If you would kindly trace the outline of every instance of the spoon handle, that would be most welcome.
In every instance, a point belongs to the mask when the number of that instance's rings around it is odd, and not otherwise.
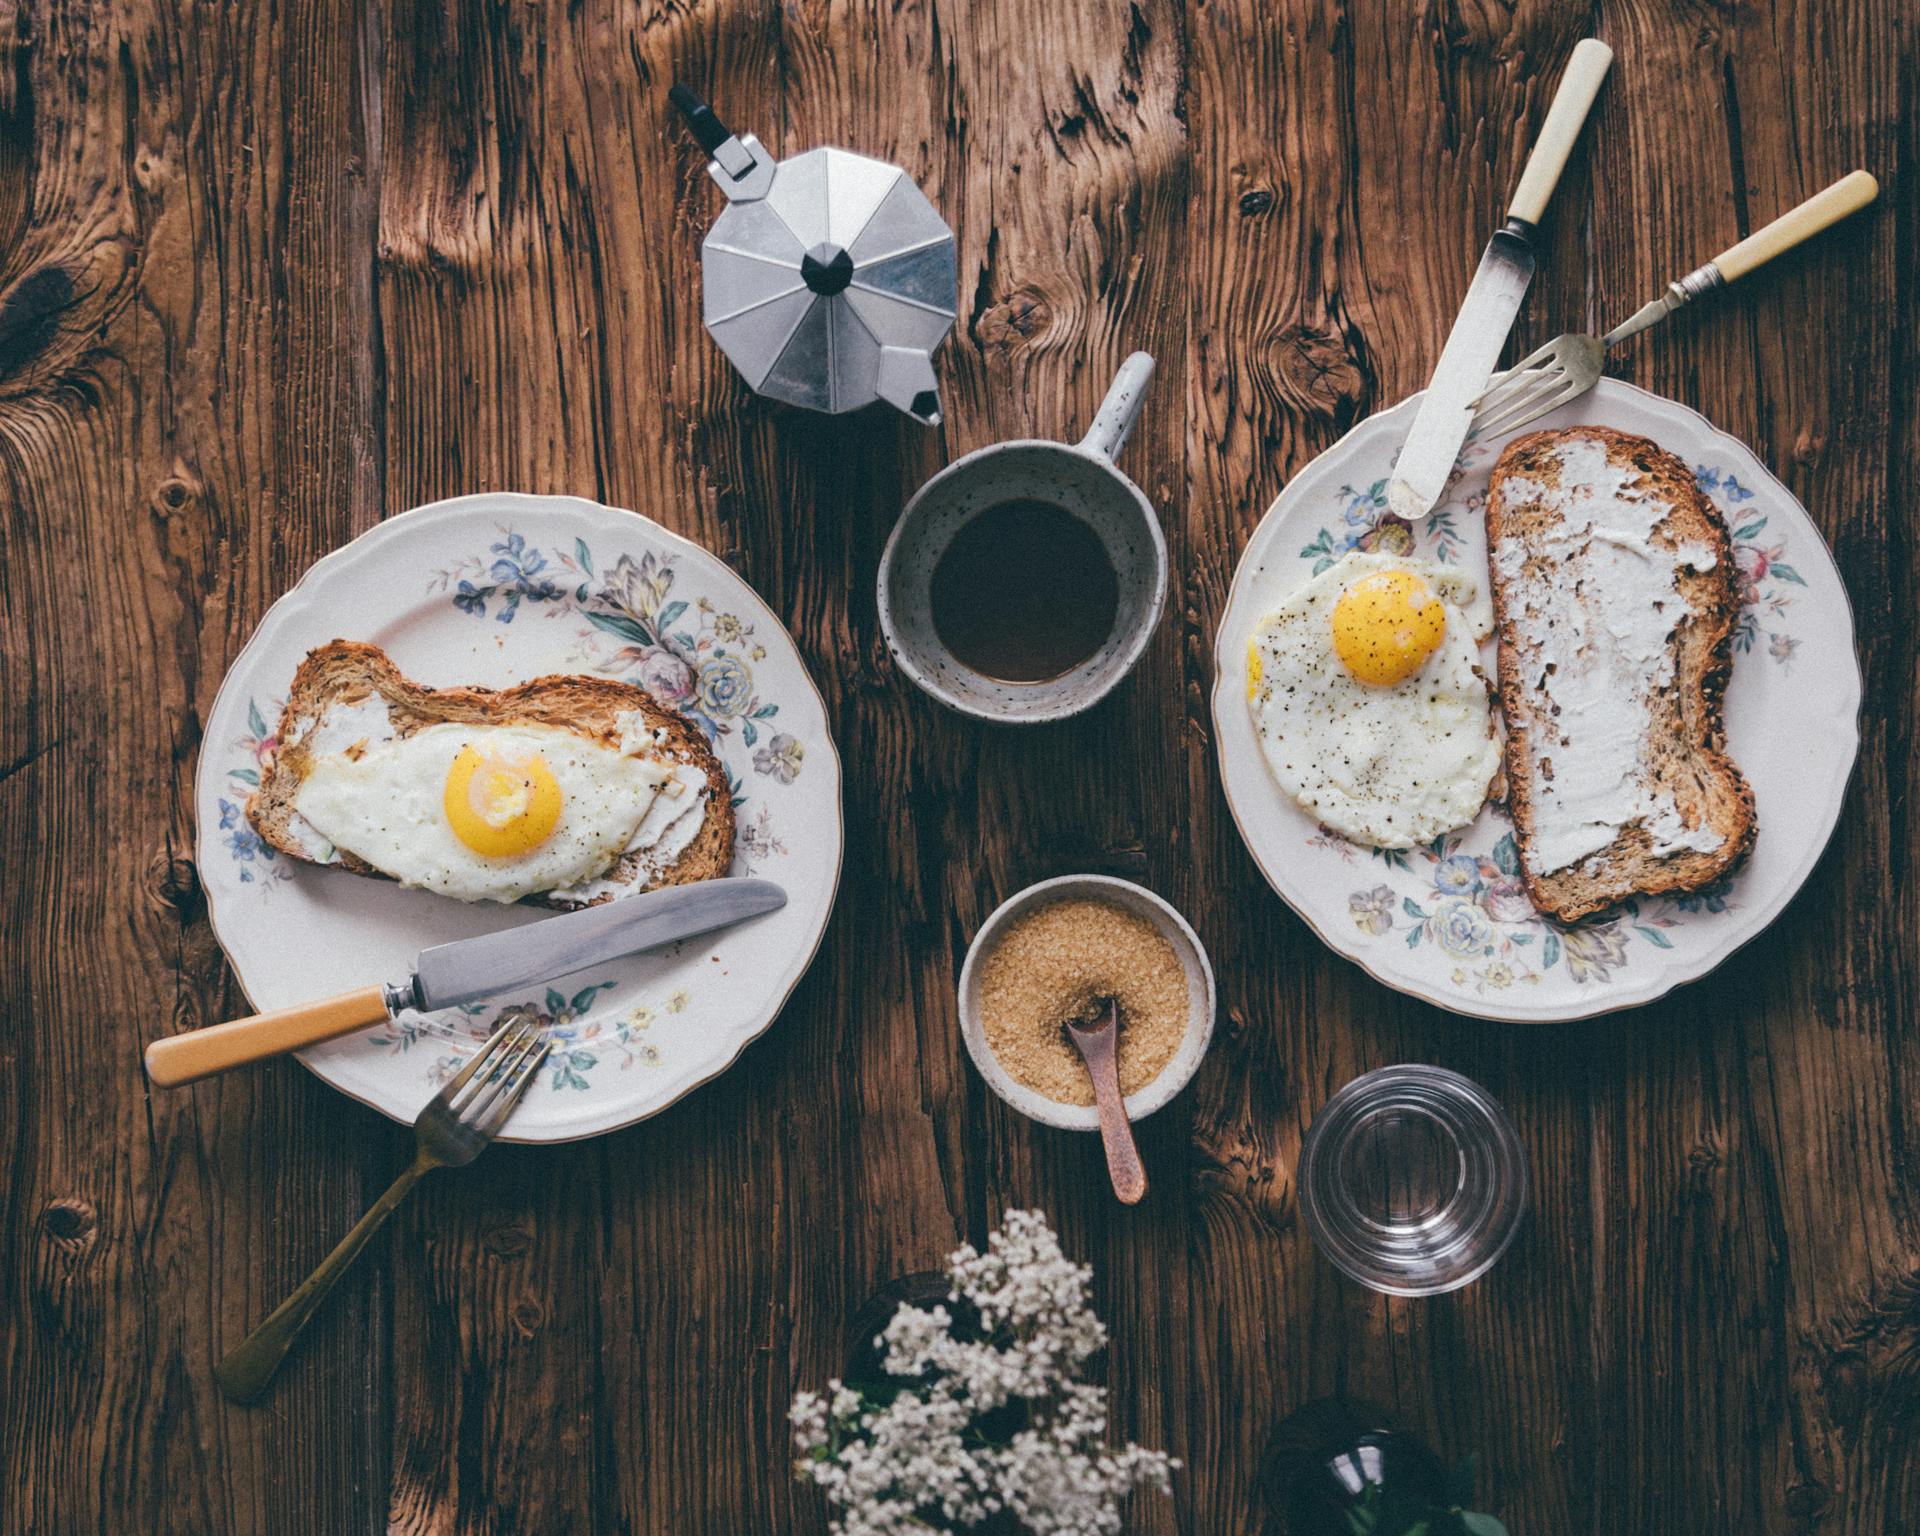
[[[1118,1085],[1116,1053],[1117,1029],[1111,1026],[1081,1038],[1081,1045],[1092,1080],[1109,1174],[1116,1197],[1125,1205],[1137,1204],[1146,1194],[1147,1181]]]

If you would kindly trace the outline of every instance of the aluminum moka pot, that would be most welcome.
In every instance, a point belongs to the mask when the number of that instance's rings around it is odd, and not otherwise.
[[[821,147],[777,163],[753,135],[734,136],[693,91],[677,83],[669,94],[710,158],[709,172],[729,201],[703,242],[703,317],[710,335],[757,392],[792,404],[829,413],[847,412],[881,398],[929,425],[942,419],[931,354],[950,330],[958,308],[957,262],[952,230],[901,168],[843,150]]]

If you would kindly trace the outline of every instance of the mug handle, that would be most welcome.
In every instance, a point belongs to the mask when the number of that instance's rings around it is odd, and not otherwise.
[[[1142,405],[1146,389],[1155,371],[1155,360],[1146,352],[1134,352],[1123,362],[1106,394],[1089,431],[1078,445],[1081,450],[1111,461],[1117,458],[1125,443]]]

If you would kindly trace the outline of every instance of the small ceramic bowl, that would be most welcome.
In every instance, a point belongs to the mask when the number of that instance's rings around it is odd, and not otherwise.
[[[1039,723],[1064,719],[1090,708],[1120,683],[1138,661],[1163,615],[1168,589],[1168,559],[1164,535],[1151,501],[1114,463],[1137,415],[1155,364],[1149,355],[1135,352],[1121,367],[1086,437],[1076,445],[1032,438],[992,444],[964,456],[935,475],[912,497],[888,541],[879,567],[877,599],[883,635],[898,665],[915,683],[941,703],[973,717],[1004,723]],[[1046,501],[1080,518],[1098,535],[1116,574],[1118,602],[1113,630],[1096,654],[1060,677],[1039,683],[1010,683],[986,676],[959,661],[941,640],[932,621],[932,572],[960,529],[982,511],[1012,500]]]
[[[1210,963],[1194,931],[1176,909],[1152,891],[1126,881],[1097,874],[1060,877],[1030,886],[1005,902],[987,918],[969,948],[959,980],[959,1008],[963,1039],[985,1082],[1006,1102],[1031,1118],[1062,1129],[1098,1131],[1097,1108],[1060,1103],[1019,1083],[1002,1066],[985,1037],[980,1014],[980,968],[1006,926],[1037,906],[1070,897],[1109,901],[1152,922],[1172,945],[1186,975],[1189,1001],[1187,1028],[1174,1055],[1155,1078],[1124,1100],[1129,1119],[1136,1121],[1167,1104],[1191,1079],[1209,1047],[1215,1019],[1215,983]]]

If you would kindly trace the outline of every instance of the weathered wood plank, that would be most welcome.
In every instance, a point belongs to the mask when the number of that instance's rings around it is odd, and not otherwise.
[[[1730,1525],[1766,1529],[1821,1519],[1842,1530],[1894,1529],[1913,1515],[1913,1467],[1886,1450],[1885,1396],[1912,1387],[1866,1367],[1854,1400],[1827,1390],[1842,1354],[1831,1338],[1861,1325],[1913,1334],[1920,1318],[1901,1298],[1916,1271],[1913,1246],[1875,1216],[1910,1200],[1914,1168],[1898,1145],[1898,1082],[1914,1070],[1899,999],[1912,995],[1911,950],[1891,935],[1905,832],[1885,820],[1890,801],[1872,787],[1906,757],[1903,660],[1912,643],[1906,613],[1875,590],[1911,577],[1886,561],[1887,479],[1911,459],[1913,421],[1890,397],[1905,372],[1893,330],[1856,323],[1897,292],[1898,202],[1752,279],[1712,310],[1635,350],[1630,376],[1691,403],[1752,445],[1800,497],[1833,543],[1859,612],[1868,697],[1862,767],[1835,845],[1792,911],[1720,987],[1661,1011],[1699,1052],[1676,1056],[1656,1035],[1635,1036],[1625,1061],[1631,1117],[1616,1134],[1642,1141],[1656,1160],[1626,1240],[1608,1247],[1604,1291],[1639,1297],[1643,1323],[1610,1313],[1605,1387],[1641,1517],[1704,1460],[1730,1463],[1710,1506]],[[1726,16],[1692,39],[1675,31],[1663,7],[1622,6],[1621,25],[1655,92],[1697,127],[1683,136],[1660,131],[1665,114],[1635,113],[1607,169],[1608,181],[1657,188],[1658,209],[1626,227],[1595,219],[1596,256],[1613,311],[1861,163],[1888,175],[1900,18],[1889,9],[1785,5]],[[1699,1411],[1707,1382],[1718,1410]]]
[[[197,1098],[147,1099],[137,1053],[153,1031],[215,1015],[234,1005],[194,876],[188,783],[204,709],[259,611],[314,557],[368,524],[378,481],[370,354],[333,339],[368,332],[370,214],[356,85],[363,61],[351,11],[311,7],[277,27],[246,13],[183,16],[167,6],[53,6],[5,12],[7,149],[0,162],[9,232],[0,302],[11,321],[0,404],[0,462],[4,462],[6,772],[8,1104],[6,1483],[0,1514],[16,1529],[366,1527],[381,1507],[364,1469],[386,1458],[380,1399],[359,1372],[295,1370],[276,1413],[326,1429],[286,1440],[269,1417],[230,1416],[220,1405],[207,1366],[360,1207],[364,1159],[350,1144],[314,1158],[294,1151],[336,1140],[340,1106],[296,1072],[239,1080]],[[365,1294],[342,1298],[338,1338],[371,1326]]]
[[[1211,747],[1212,638],[1238,551],[1283,481],[1356,421],[1421,386],[1587,8],[1092,0],[1047,11],[991,0],[335,7],[43,4],[0,15],[0,845],[6,856],[5,1157],[0,1530],[729,1532],[818,1528],[819,1506],[786,1478],[785,1401],[838,1368],[858,1302],[1018,1205],[1040,1204],[1099,1270],[1117,1427],[1185,1458],[1174,1499],[1139,1502],[1132,1530],[1258,1530],[1262,1444],[1292,1406],[1337,1389],[1385,1400],[1452,1451],[1478,1450],[1512,1529],[1891,1533],[1920,1513],[1915,1101],[1911,543],[1900,520],[1917,493],[1914,6],[1904,0],[1713,7],[1607,0],[1596,19],[1621,61],[1558,199],[1518,344],[1600,321],[1858,162],[1882,175],[1884,210],[1634,345],[1618,371],[1701,409],[1772,463],[1829,534],[1858,606],[1869,701],[1863,764],[1835,847],[1786,917],[1717,979],[1629,1017],[1541,1032],[1462,1023],[1386,991],[1326,952],[1265,888],[1225,814]],[[193,873],[189,786],[202,713],[260,612],[318,555],[405,506],[486,487],[573,492],[636,508],[723,552],[782,613],[822,685],[847,771],[847,877],[827,944],[775,1029],[723,1079],[654,1121],[589,1145],[490,1152],[484,1173],[427,1185],[324,1313],[264,1410],[221,1403],[207,1369],[319,1256],[405,1157],[406,1137],[285,1064],[178,1096],[145,1093],[136,1054],[148,1034],[236,1006]],[[1029,733],[978,731],[917,695],[886,661],[870,593],[882,543],[910,489],[950,457],[1005,435],[1077,436],[1120,357],[1141,346],[1162,368],[1124,463],[1163,512],[1176,567],[1168,621],[1131,686],[1085,721]],[[831,421],[774,407],[750,394],[698,328],[698,243],[718,200],[663,95],[682,76],[781,153],[833,141],[905,164],[959,233],[963,316],[941,360],[948,422],[934,434],[882,412]],[[1192,1091],[1141,1130],[1154,1193],[1133,1213],[1107,1201],[1092,1141],[1031,1127],[989,1096],[963,1058],[951,993],[967,938],[993,904],[1035,878],[1090,867],[1137,877],[1181,904],[1213,951],[1224,1009],[1219,1043]],[[1298,1223],[1292,1168],[1311,1113],[1356,1071],[1434,1059],[1487,1082],[1519,1122],[1537,1181],[1535,1217],[1505,1263],[1455,1298],[1386,1303],[1338,1280]]]

